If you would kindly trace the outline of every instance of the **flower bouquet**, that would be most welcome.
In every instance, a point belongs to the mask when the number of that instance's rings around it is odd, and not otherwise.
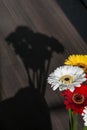
[[[87,130],[87,55],[70,55],[64,62],[65,65],[61,66],[56,69],[49,75],[48,79],[47,79],[49,84],[51,84],[51,88],[55,91],[57,88],[61,91],[61,95],[63,96],[65,100],[64,101],[65,106],[69,113],[69,130],[77,130],[78,118],[77,118],[79,113],[82,117],[82,118],[84,121],[83,129],[81,130]]]

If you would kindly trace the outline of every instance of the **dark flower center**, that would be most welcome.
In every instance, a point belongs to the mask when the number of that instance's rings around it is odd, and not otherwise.
[[[70,75],[64,75],[58,80],[60,81],[65,85],[71,84],[73,81],[73,77]]]
[[[73,93],[72,99],[74,103],[78,104],[82,104],[84,101],[84,96],[80,94],[76,93],[74,95]]]
[[[83,69],[86,74],[87,72],[87,65],[86,65],[82,63],[79,63],[75,66],[78,66]]]
[[[71,80],[68,78],[63,79],[66,81],[67,81]]]
[[[85,66],[81,65],[78,66],[81,68],[85,68]]]

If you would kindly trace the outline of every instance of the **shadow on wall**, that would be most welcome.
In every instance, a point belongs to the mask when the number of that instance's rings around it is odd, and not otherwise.
[[[6,37],[6,40],[8,44],[12,44],[13,47],[17,55],[19,55],[21,59],[22,60],[24,65],[27,72],[28,77],[29,81],[29,86],[34,86],[39,89],[39,90],[44,96],[45,90],[46,82],[49,68],[53,52],[59,53],[64,51],[64,49],[62,45],[53,37],[49,37],[43,34],[37,33],[34,32],[27,27],[25,26],[18,26],[15,31],[9,34],[10,35]]]
[[[1,102],[0,103],[0,130],[36,130],[34,129],[41,130],[52,130],[49,111],[47,104],[45,100],[41,95],[38,90],[32,87],[27,87],[18,91],[18,93],[13,97],[5,100]]]
[[[0,102],[2,99],[2,70],[1,72],[2,67],[1,56],[1,47],[0,49]]]

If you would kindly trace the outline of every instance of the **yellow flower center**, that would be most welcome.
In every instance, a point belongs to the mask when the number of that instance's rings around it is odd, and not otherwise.
[[[83,64],[84,63],[79,63],[76,65],[83,69],[86,74],[87,72],[87,65]]]
[[[76,93],[74,95],[73,93],[72,99],[74,103],[78,104],[82,104],[84,101],[84,96],[80,94]]]
[[[71,84],[73,81],[73,77],[70,75],[66,75],[62,76],[59,80],[60,81],[64,84],[67,85],[67,84]]]

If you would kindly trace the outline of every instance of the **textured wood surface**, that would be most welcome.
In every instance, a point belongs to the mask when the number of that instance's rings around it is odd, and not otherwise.
[[[44,95],[49,107],[50,111],[51,119],[53,130],[67,130],[68,124],[68,114],[63,103],[63,99],[60,95],[60,92],[53,92],[49,85],[46,82],[46,77],[47,79],[48,74],[53,71],[56,67],[62,65],[64,61],[64,60],[68,55],[73,54],[86,54],[87,52],[87,46],[84,41],[75,28],[70,22],[63,11],[55,0],[22,0],[1,0],[0,3],[0,70],[0,80],[1,86],[0,90],[1,96],[1,100],[2,100],[6,99],[15,95],[17,91],[21,88],[23,88],[29,85],[29,76],[32,77],[32,82],[38,87],[38,85],[36,82],[36,77],[35,75],[41,71],[42,77],[44,84],[47,88],[41,88],[41,93],[43,89],[45,91]],[[33,59],[35,58],[35,55],[31,61],[35,60],[33,61],[34,65],[30,67],[30,62],[26,66],[26,62],[24,59],[26,55],[27,57],[26,61],[28,59],[29,54],[24,55],[24,52],[23,55],[17,51],[16,52],[15,44],[24,43],[22,42],[28,43],[27,38],[31,41],[30,42],[36,46],[38,52],[38,49],[40,52],[40,46],[43,43],[45,49],[47,43],[49,48],[51,43],[53,39],[53,43],[55,47],[56,45],[56,49],[52,50],[52,48],[51,48],[50,52],[48,47],[49,54],[49,58],[45,59],[43,59],[44,67],[39,70],[38,69],[34,71],[32,67],[35,67],[35,61],[37,65],[37,59]],[[46,62],[48,65],[48,69],[46,70]],[[10,38],[14,35],[15,40]],[[81,129],[81,125],[80,123],[79,126],[79,130]],[[20,40],[20,34],[22,34],[23,38],[22,36]],[[27,32],[27,37],[25,35]],[[44,71],[46,71],[46,76]],[[24,35],[23,36],[23,31],[24,31]],[[40,44],[40,40],[41,40],[41,44]],[[42,63],[41,65],[40,67],[42,67]],[[45,75],[45,79],[44,79],[44,75]],[[34,77],[35,79],[34,81],[33,79]],[[54,44],[59,44],[57,45]],[[44,87],[43,85],[41,86]],[[81,123],[81,119],[80,122]]]

